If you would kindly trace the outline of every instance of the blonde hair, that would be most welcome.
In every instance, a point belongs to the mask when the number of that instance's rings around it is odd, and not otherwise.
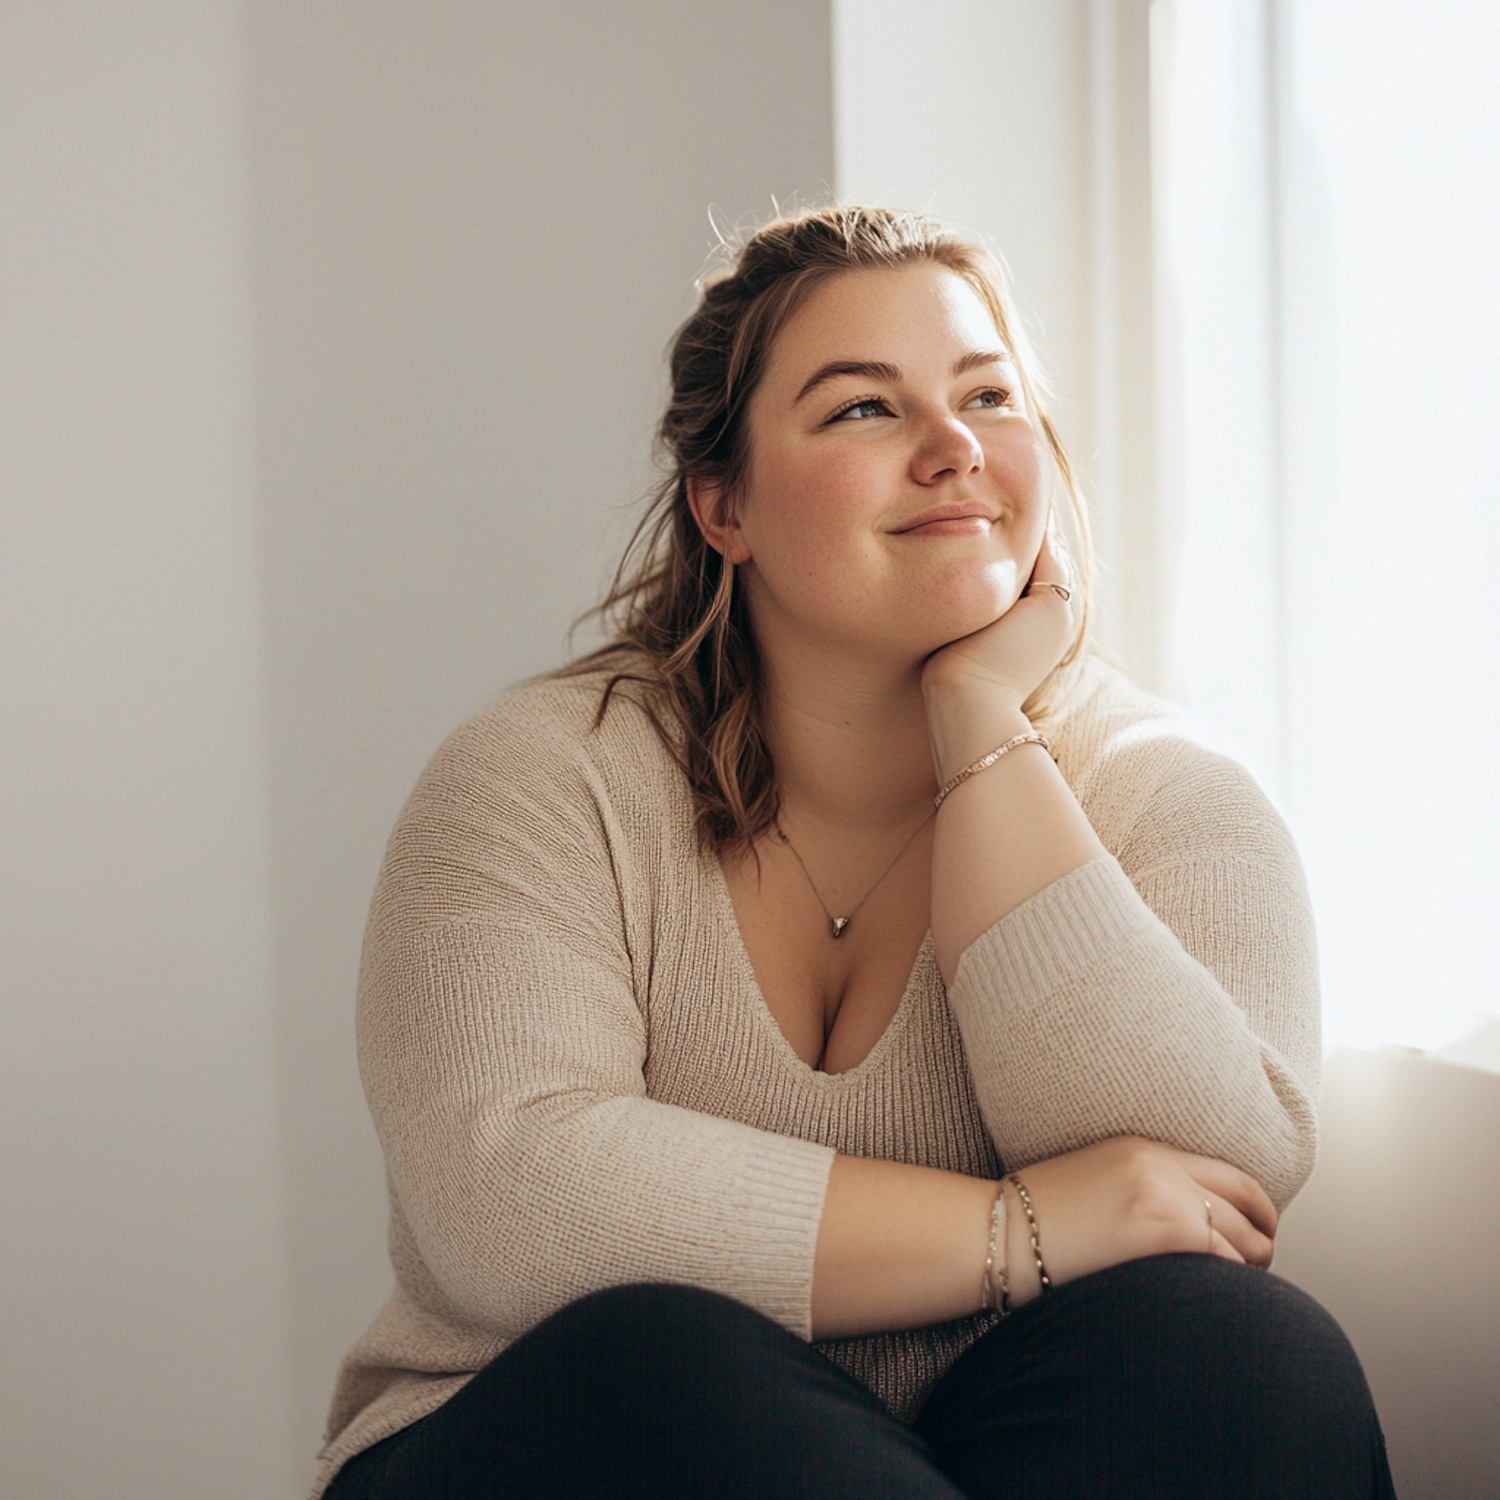
[[[776,336],[820,283],[844,271],[933,263],[955,272],[979,295],[1015,360],[1027,410],[1049,449],[1068,501],[1083,604],[1068,652],[1025,705],[1034,722],[1045,722],[1065,694],[1085,650],[1092,576],[1088,518],[1069,460],[1041,401],[1040,376],[1026,365],[1025,342],[997,260],[983,247],[927,216],[875,207],[848,206],[812,210],[772,221],[745,240],[722,267],[703,279],[698,307],[677,332],[670,347],[671,396],[657,433],[664,474],[628,544],[604,601],[591,613],[613,627],[614,641],[563,670],[568,674],[610,667],[597,717],[601,722],[617,689],[630,682],[649,686],[638,699],[681,766],[693,791],[699,835],[709,847],[748,847],[773,825],[779,801],[773,758],[765,738],[757,646],[734,567],[706,542],[689,508],[689,480],[708,482],[731,507],[750,460],[747,412]]]

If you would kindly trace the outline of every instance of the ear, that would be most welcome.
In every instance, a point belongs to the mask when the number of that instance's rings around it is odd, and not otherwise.
[[[686,481],[688,502],[695,521],[708,544],[730,564],[739,564],[750,560],[750,549],[737,520],[733,518],[732,509],[725,491],[714,482],[690,476]]]

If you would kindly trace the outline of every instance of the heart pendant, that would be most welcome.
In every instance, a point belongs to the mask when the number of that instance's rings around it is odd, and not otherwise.
[[[842,936],[850,921],[850,917],[830,918],[831,934],[833,939],[838,939]]]

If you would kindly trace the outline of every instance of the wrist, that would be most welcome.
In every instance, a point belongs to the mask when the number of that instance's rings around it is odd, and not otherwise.
[[[1022,699],[1014,690],[998,688],[993,683],[961,688],[947,684],[924,692],[929,738],[935,771],[940,787],[964,767],[1009,740],[1033,729],[1021,706]]]

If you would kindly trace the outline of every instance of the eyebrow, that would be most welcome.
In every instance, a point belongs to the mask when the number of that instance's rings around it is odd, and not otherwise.
[[[793,405],[799,403],[812,391],[822,384],[842,376],[860,376],[883,382],[898,382],[901,378],[901,371],[895,365],[878,361],[830,361],[818,369],[804,384],[795,397]],[[996,363],[1010,363],[1013,357],[1003,348],[970,351],[959,358],[952,367],[952,376],[957,377],[974,369]]]

